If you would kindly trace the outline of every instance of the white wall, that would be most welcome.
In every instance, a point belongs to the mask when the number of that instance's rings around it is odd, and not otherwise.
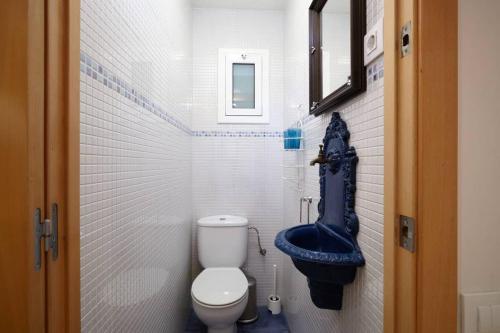
[[[288,322],[293,332],[327,333],[331,332],[358,333],[382,332],[383,328],[383,135],[383,59],[379,59],[367,69],[368,85],[367,91],[339,108],[342,118],[346,121],[351,134],[350,144],[355,147],[360,160],[357,169],[356,211],[360,222],[360,229],[358,240],[366,260],[366,267],[359,269],[355,282],[344,289],[344,303],[342,311],[320,310],[313,305],[310,299],[306,278],[294,268],[289,258],[283,255],[284,270],[283,275],[284,281],[283,294]],[[298,197],[305,195],[311,195],[314,199],[311,221],[315,221],[317,217],[316,205],[319,194],[318,168],[308,166],[308,162],[317,156],[318,146],[324,136],[326,127],[330,122],[331,113],[327,113],[315,118],[307,116],[308,102],[308,8],[310,0],[289,0],[285,16],[285,126],[289,126],[301,117],[305,122],[305,153],[287,152],[284,157],[284,164],[305,164],[304,174],[303,191],[298,191],[292,182],[285,182],[284,191],[284,226],[289,227],[298,223]],[[367,0],[367,28],[371,27],[383,14],[383,0]],[[284,171],[285,175],[293,179],[294,174]],[[297,174],[296,179],[302,178]]]
[[[82,332],[108,332],[112,331],[145,332],[182,332],[190,304],[191,210],[191,133],[190,129],[192,89],[191,30],[191,10],[187,1],[179,0],[162,1],[158,0],[82,0],[81,5],[81,147],[81,314]]]
[[[500,169],[500,151],[499,147],[500,137],[500,107],[498,96],[500,89],[500,67],[498,63],[500,56],[500,41],[497,37],[500,27],[498,16],[500,12],[500,2],[495,0],[460,0],[459,5],[459,209],[460,231],[460,284],[461,292],[469,292],[500,291],[500,265],[498,259],[500,252],[500,206],[499,201],[500,177],[498,173]]]
[[[223,9],[193,8],[193,118],[192,125],[194,131],[200,131],[213,130],[217,131],[226,130],[251,131],[281,131],[283,123],[282,113],[283,103],[283,11]],[[217,76],[218,48],[243,48],[269,49],[270,97],[270,123],[263,125],[249,124],[245,125],[217,124]]]
[[[273,244],[274,237],[282,227],[282,207],[281,136],[283,117],[283,11],[251,10],[238,10],[201,8],[193,10],[193,138],[192,156],[193,230],[193,276],[200,270],[197,260],[195,230],[196,220],[201,217],[217,214],[229,214],[247,216],[250,224],[258,227],[261,233],[263,245],[268,251],[265,257],[259,255],[255,233],[251,232],[248,252],[247,269],[257,280],[258,304],[265,304],[267,296],[271,293],[272,283],[272,264],[281,264],[281,257]],[[269,50],[270,70],[270,124],[257,125],[217,124],[217,65],[219,48],[252,48]]]

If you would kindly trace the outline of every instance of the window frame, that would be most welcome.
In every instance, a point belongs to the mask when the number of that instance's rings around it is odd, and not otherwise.
[[[269,124],[269,54],[268,50],[260,49],[224,49],[219,49],[218,74],[218,123],[257,124]],[[255,100],[255,108],[233,108],[233,64],[253,64],[255,71],[255,88],[254,92]]]

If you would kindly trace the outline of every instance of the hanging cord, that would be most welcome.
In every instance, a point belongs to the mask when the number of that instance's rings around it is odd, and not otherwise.
[[[248,229],[251,230],[249,229],[255,230],[255,231],[257,235],[258,245],[259,249],[259,253],[263,256],[265,256],[267,252],[267,250],[263,248],[262,249],[261,243],[259,230],[255,227],[253,226],[249,226]]]

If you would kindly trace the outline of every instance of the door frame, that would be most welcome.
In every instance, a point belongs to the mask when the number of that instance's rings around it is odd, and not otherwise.
[[[457,268],[457,219],[458,81],[458,0],[384,0],[384,7],[384,106],[384,163],[385,167],[384,186],[384,333],[393,333],[430,332],[456,332],[458,303]],[[56,306],[66,308],[65,325],[68,332],[78,332],[80,328],[80,260],[79,135],[79,104],[80,1],[60,1],[65,7],[61,34],[65,37],[67,47],[63,56],[67,61],[67,148],[64,153],[67,158],[67,222],[65,240],[66,259],[65,266],[66,304]],[[398,215],[405,213],[415,218],[417,227],[417,251],[411,254],[398,246]],[[412,20],[413,52],[407,65],[400,58],[399,43],[401,22]]]
[[[0,165],[3,186],[0,195],[2,205],[2,220],[0,231],[1,248],[0,253],[0,290],[4,296],[0,304],[0,329],[15,332],[80,332],[80,275],[79,150],[79,47],[80,2],[60,0],[10,0],[1,2],[0,23],[3,29],[0,39],[4,48],[0,49],[0,70],[2,77],[0,105],[2,109],[0,116],[2,132],[2,154],[5,162]],[[42,236],[34,236],[43,229],[39,224],[47,219],[52,219],[50,206],[57,202],[59,213],[58,241],[59,255],[53,259],[53,249],[47,252]],[[41,264],[35,260],[35,252],[40,254]]]
[[[384,144],[385,148],[384,161],[385,174],[384,183],[384,329],[384,333],[445,332],[457,332],[458,301],[457,242],[457,161],[458,137],[458,0],[385,0],[384,11],[384,74],[385,78],[384,91]],[[399,215],[406,215],[416,220],[416,251],[412,253],[399,246]],[[407,21],[411,21],[411,53],[403,58],[400,51],[400,29]]]
[[[45,125],[46,129],[46,150],[45,155],[46,163],[46,209],[56,201],[59,208],[59,259],[54,261],[48,255],[46,259],[47,267],[47,300],[46,304],[47,318],[46,332],[80,332],[80,67],[80,1],[46,0],[46,14],[47,21],[45,29],[46,59],[45,65],[46,99],[45,105],[46,111]]]
[[[385,0],[384,7],[384,77],[384,143],[385,147],[384,162],[385,167],[384,186],[384,329],[384,333],[439,332],[457,332],[457,282],[457,87],[457,36],[458,0]],[[48,305],[49,318],[56,317],[56,327],[62,327],[69,332],[80,332],[80,269],[79,126],[80,119],[79,104],[80,1],[48,0],[58,2],[62,9],[57,16],[60,21],[57,35],[64,40],[63,47],[56,51],[65,67],[60,115],[64,118],[64,144],[58,147],[67,167],[64,183],[63,204],[66,208],[62,221],[64,233],[60,234],[61,268],[56,269],[58,276],[64,283],[64,288],[49,290],[50,293],[63,293],[58,302]],[[414,254],[398,247],[398,214],[408,214],[417,220],[417,249]],[[412,55],[406,65],[399,56],[399,30],[402,20],[412,20]],[[47,330],[56,332],[55,327]]]
[[[68,225],[68,265],[67,269],[68,287],[68,332],[80,332],[80,322],[81,318],[80,303],[80,189],[80,0],[76,1],[67,1],[68,9],[68,62],[69,66],[68,71],[68,108],[69,112],[68,121],[68,179],[68,220],[73,222]]]

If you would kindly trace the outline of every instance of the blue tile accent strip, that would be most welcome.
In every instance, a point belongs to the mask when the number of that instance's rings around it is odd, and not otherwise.
[[[110,70],[99,63],[85,52],[81,51],[80,54],[80,72],[97,81],[128,99],[137,105],[143,108],[169,123],[170,124],[189,135],[192,135],[192,130],[185,124],[167,112],[150,98],[144,95],[131,85]]]
[[[85,52],[80,51],[80,72],[97,81],[128,99],[137,105],[152,113],[175,127],[191,136],[202,137],[282,137],[282,131],[192,131],[190,127],[167,112],[157,103],[154,102],[151,98],[144,95],[131,85],[107,68],[101,64]]]
[[[272,138],[278,137],[282,137],[283,135],[281,131],[193,131],[193,136],[198,137],[274,137]]]

